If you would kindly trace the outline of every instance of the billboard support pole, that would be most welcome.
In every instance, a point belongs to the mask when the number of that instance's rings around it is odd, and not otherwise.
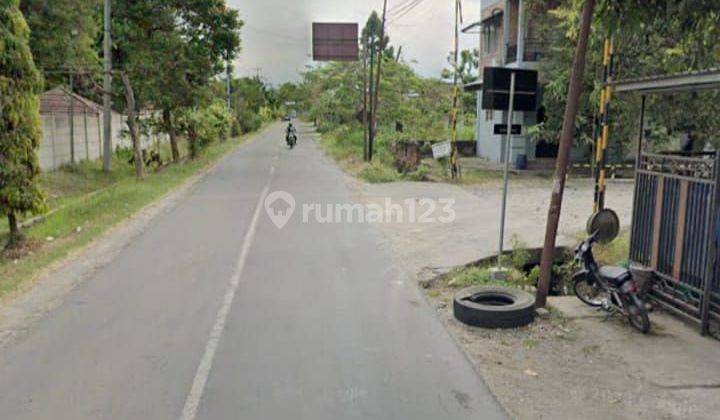
[[[512,127],[514,111],[514,105],[516,81],[516,74],[513,70],[511,77],[510,94],[507,121],[508,130],[506,135],[505,148],[504,177],[504,184],[501,211],[500,224],[500,229],[497,267],[502,272],[502,257],[504,250],[504,240],[508,191],[509,185],[509,173],[512,150]]]

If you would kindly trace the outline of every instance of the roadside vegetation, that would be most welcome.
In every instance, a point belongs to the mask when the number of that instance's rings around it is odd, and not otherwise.
[[[0,213],[8,222],[0,224],[0,298],[20,289],[48,267],[76,251],[213,164],[244,141],[247,134],[258,130],[285,112],[279,93],[260,78],[231,78],[229,99],[226,83],[219,76],[234,73],[228,65],[240,52],[240,31],[244,24],[237,11],[227,7],[225,0],[112,1],[113,71],[111,98],[113,110],[128,118],[122,134],[130,140],[131,147],[113,146],[108,162],[82,160],[53,172],[41,173],[37,155],[42,135],[38,96],[43,92],[72,82],[72,91],[101,104],[103,97],[103,6],[82,0],[56,0],[49,6],[45,0],[10,1],[0,12],[0,80],[0,93],[3,99],[0,114]],[[140,138],[147,134],[167,139],[144,150]]]
[[[597,113],[602,81],[603,42],[609,37],[613,38],[615,56],[613,73],[616,80],[700,70],[716,67],[720,64],[720,9],[716,0],[700,0],[669,2],[634,1],[601,1],[590,38],[587,59],[587,71],[583,78],[583,93],[580,102],[575,143],[587,146],[589,152],[594,139],[594,119]],[[535,36],[548,47],[540,62],[540,70],[544,77],[543,105],[546,110],[546,120],[532,129],[532,135],[538,140],[557,142],[560,134],[570,75],[568,71],[572,63],[583,2],[575,0],[546,1],[542,0],[529,0],[526,4],[528,13],[532,13]],[[657,151],[680,147],[680,135],[687,134],[695,140],[694,149],[700,152],[708,142],[716,147],[720,145],[716,134],[720,129],[720,120],[715,117],[720,111],[720,91],[682,93],[673,95],[647,95],[647,114],[646,129],[647,147]],[[637,138],[641,95],[621,95],[613,98],[610,122],[611,141],[608,148],[610,162],[623,162],[631,155],[637,144],[629,139]]]
[[[280,90],[282,101],[296,102],[303,118],[314,123],[322,136],[320,144],[324,150],[351,174],[369,182],[420,181],[448,181],[450,177],[446,161],[436,161],[428,158],[409,163],[398,158],[405,142],[421,142],[426,156],[432,143],[451,139],[450,118],[452,106],[452,71],[447,70],[437,78],[421,78],[402,57],[401,52],[392,45],[388,36],[381,42],[381,23],[377,13],[372,12],[362,33],[361,61],[332,63],[306,70],[299,85],[285,84]],[[364,149],[368,128],[367,121],[371,118],[362,87],[370,82],[363,77],[372,60],[376,64],[378,56],[382,61],[382,75],[379,87],[380,97],[377,109],[377,126],[372,163],[364,160]],[[460,94],[457,138],[461,141],[475,141],[475,94]],[[477,56],[467,52],[463,54],[462,81],[469,82],[475,79],[472,72]],[[491,172],[469,169],[463,173],[465,183],[477,183],[496,176]],[[367,102],[373,100],[368,94]]]
[[[494,280],[490,269],[497,266],[497,261],[495,257],[488,259],[484,262],[457,268],[434,280],[431,285],[431,289],[450,291],[458,290],[466,287],[483,285],[508,287],[521,289],[534,293],[540,276],[540,270],[526,244],[513,237],[512,251],[502,258],[502,263],[508,272],[505,280]],[[628,267],[629,243],[629,231],[623,231],[614,241],[608,244],[595,244],[594,251],[596,259],[600,265],[616,265]],[[572,276],[577,270],[573,259],[572,250],[568,250],[564,256],[563,261],[556,262],[553,268],[553,282],[552,293],[559,295],[564,295],[572,292]],[[582,235],[578,235],[578,243],[581,239]]]
[[[107,231],[150,204],[172,191],[197,174],[208,168],[247,139],[247,137],[236,137],[224,142],[216,142],[206,147],[196,159],[186,160],[179,164],[165,166],[151,173],[140,183],[135,178],[134,169],[122,158],[116,156],[113,162],[117,167],[110,178],[103,173],[101,162],[85,162],[76,166],[69,166],[59,171],[43,175],[39,185],[48,193],[50,211],[40,222],[30,224],[24,230],[25,240],[22,247],[16,247],[0,253],[0,298],[21,289],[26,282],[31,282],[47,267],[87,245]],[[7,241],[8,231],[0,228],[0,242]]]

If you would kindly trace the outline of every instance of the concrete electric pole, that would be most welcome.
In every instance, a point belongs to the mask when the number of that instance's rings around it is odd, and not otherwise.
[[[112,104],[111,93],[112,87],[111,34],[111,0],[105,0],[104,9],[104,76],[103,111],[104,125],[103,148],[103,171],[107,173],[111,171],[112,143]]]

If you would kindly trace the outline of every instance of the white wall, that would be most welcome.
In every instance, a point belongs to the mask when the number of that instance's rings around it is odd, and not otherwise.
[[[71,152],[70,119],[68,115],[62,114],[42,114],[43,139],[40,147],[39,154],[41,169],[45,171],[51,171],[71,162]],[[92,160],[102,158],[102,147],[103,119],[102,115],[80,114],[74,116],[74,138],[75,158],[77,162],[88,159]],[[114,151],[117,146],[126,147],[131,147],[132,143],[128,136],[122,135],[126,128],[126,118],[114,112],[112,120],[112,147]],[[152,147],[156,138],[143,136],[142,141],[144,148]],[[165,141],[165,137],[161,137],[161,141]]]

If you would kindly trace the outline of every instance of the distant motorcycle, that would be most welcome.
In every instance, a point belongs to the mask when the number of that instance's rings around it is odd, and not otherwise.
[[[645,302],[640,298],[637,284],[630,271],[621,267],[607,266],[600,267],[595,260],[592,249],[594,244],[598,242],[598,232],[595,232],[575,249],[575,259],[581,266],[581,270],[573,276],[573,289],[576,296],[584,303],[592,307],[598,308],[607,312],[609,316],[619,313],[627,317],[633,327],[643,333],[648,333],[651,327]]]
[[[297,136],[294,131],[289,133],[288,133],[286,137],[286,141],[291,150],[292,149],[296,146],[297,142]]]

